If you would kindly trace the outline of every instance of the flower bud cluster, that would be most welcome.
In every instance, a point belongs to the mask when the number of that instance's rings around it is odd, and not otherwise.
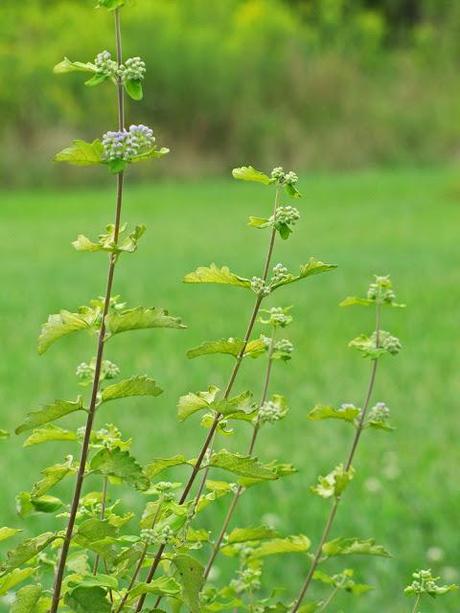
[[[386,351],[392,355],[397,355],[401,351],[402,347],[400,340],[396,337],[392,335],[387,331],[381,330],[379,334],[379,346],[386,350]],[[375,332],[371,335],[371,340],[377,345],[377,333]]]
[[[258,420],[260,424],[268,423],[272,424],[278,422],[284,416],[285,412],[280,405],[275,403],[272,401],[266,401],[260,406],[258,413]]]
[[[265,296],[269,295],[271,290],[270,289],[262,278],[261,278],[254,276],[251,280],[251,288],[254,293],[258,295]]]
[[[379,402],[370,409],[369,414],[369,420],[375,422],[385,422],[390,416],[390,410],[385,403]]]
[[[130,80],[143,80],[146,72],[146,66],[144,61],[139,57],[128,58],[125,63],[119,65],[116,61],[112,59],[112,54],[106,50],[97,55],[94,61],[96,68],[96,74],[110,78],[116,79],[118,78],[123,82]]]
[[[277,167],[272,170],[271,175],[271,179],[275,181],[280,185],[295,185],[298,181],[298,177],[295,172],[291,171],[286,173],[282,167]]]
[[[300,214],[299,210],[295,207],[289,205],[287,206],[281,206],[277,208],[273,218],[270,219],[276,223],[274,224],[284,224],[292,226],[300,219]]]
[[[431,569],[426,570],[421,570],[414,572],[412,576],[414,580],[409,586],[405,588],[405,593],[410,594],[414,594],[419,596],[427,594],[433,597],[444,594],[458,587],[454,585],[448,586],[439,586],[437,583],[441,577],[433,577]]]
[[[376,301],[391,304],[396,300],[396,296],[392,288],[392,284],[391,280],[389,276],[379,276],[375,275],[375,281],[369,285],[367,296],[368,300]]]
[[[280,282],[284,280],[289,277],[289,271],[283,264],[279,263],[273,267],[272,272],[272,281],[276,283]]]
[[[173,483],[169,482],[162,481],[155,484],[155,488],[160,496],[162,497],[164,501],[169,502],[174,500],[175,496],[173,492]]]
[[[75,373],[82,383],[87,383],[93,379],[95,371],[95,359],[93,358],[89,363],[83,362],[78,365]],[[116,378],[120,373],[119,367],[114,363],[108,360],[103,360],[101,367],[101,380],[112,379]]]
[[[282,339],[275,343],[274,350],[285,354],[292,354],[294,350],[294,346],[292,342],[287,339]]]
[[[231,585],[237,593],[242,593],[248,591],[255,591],[260,589],[261,585],[261,581],[262,571],[257,568],[247,568],[241,571],[238,571],[238,579],[232,580]]]
[[[269,308],[271,309],[262,310],[262,312],[268,316],[266,317],[261,316],[260,321],[261,323],[275,327],[281,327],[283,328],[290,324],[293,320],[292,316],[288,314],[290,308],[275,307]]]
[[[152,129],[142,125],[131,125],[129,130],[115,131],[110,131],[104,134],[102,140],[104,151],[104,159],[108,161],[121,160],[129,161],[138,156],[148,152],[153,148],[155,141]]]
[[[162,545],[166,545],[170,543],[174,537],[174,532],[169,526],[165,526],[160,528],[145,529],[141,530],[141,539],[145,544],[150,545],[158,544]]]

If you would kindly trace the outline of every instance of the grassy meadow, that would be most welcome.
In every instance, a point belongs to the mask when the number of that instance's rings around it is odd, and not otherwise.
[[[405,350],[396,358],[385,358],[378,376],[375,401],[384,400],[391,409],[395,433],[366,432],[355,463],[357,474],[345,497],[332,535],[374,537],[392,552],[394,559],[350,558],[328,563],[330,569],[354,566],[360,579],[375,586],[375,591],[356,601],[344,593],[332,608],[336,611],[402,613],[410,610],[410,601],[401,593],[415,567],[430,567],[450,582],[460,579],[459,480],[460,452],[460,350],[458,331],[460,312],[460,180],[455,170],[405,171],[305,176],[302,181],[301,220],[291,240],[276,245],[275,260],[294,268],[312,255],[338,265],[338,270],[277,291],[269,303],[294,306],[295,323],[287,330],[297,349],[290,364],[275,364],[272,391],[287,395],[291,412],[280,425],[265,428],[257,450],[261,461],[276,458],[297,465],[296,476],[248,491],[241,502],[234,526],[271,522],[284,534],[306,533],[316,544],[328,504],[308,492],[312,482],[345,458],[352,431],[340,423],[309,423],[305,414],[317,402],[363,402],[370,364],[346,346],[359,333],[372,331],[372,314],[365,309],[339,309],[338,304],[345,295],[364,293],[372,275],[391,273],[398,297],[409,308],[385,313],[383,326],[401,338]],[[135,439],[134,452],[142,463],[182,451],[193,457],[204,436],[197,417],[179,425],[175,416],[177,398],[186,392],[202,390],[211,384],[224,386],[232,365],[229,356],[216,356],[188,361],[184,352],[204,340],[243,335],[254,298],[240,288],[182,285],[183,274],[213,261],[245,276],[260,275],[267,234],[247,227],[248,215],[268,215],[272,205],[269,189],[220,179],[208,181],[128,186],[124,220],[149,226],[136,255],[122,258],[116,274],[115,291],[132,304],[159,305],[182,317],[189,327],[184,331],[162,330],[121,335],[108,345],[107,357],[119,364],[124,376],[147,372],[166,390],[158,399],[126,400],[104,406],[96,421],[99,426],[112,421]],[[103,293],[107,259],[101,254],[77,254],[69,244],[80,232],[94,236],[112,219],[113,190],[101,190],[2,192],[0,214],[1,267],[0,322],[2,357],[0,364],[1,428],[11,430],[21,422],[26,412],[56,398],[72,399],[81,391],[73,374],[77,365],[94,354],[95,340],[82,334],[61,340],[42,358],[35,351],[37,333],[50,312],[74,308]],[[40,469],[79,451],[68,442],[22,449],[22,437],[2,441],[0,524],[37,531],[48,527],[46,515],[22,522],[15,514],[14,496],[38,479]],[[269,588],[280,585],[287,589],[286,600],[295,595],[306,569],[305,559],[292,555],[267,561]],[[235,390],[261,392],[262,361],[246,361]],[[460,596],[453,594],[437,603],[425,603],[423,611],[460,611]],[[249,432],[242,424],[233,438],[220,440],[218,445],[245,450]],[[144,501],[140,494],[111,491],[112,499],[121,495],[123,506],[140,510]],[[215,529],[223,519],[225,501],[210,510]],[[223,582],[232,564],[220,559],[217,565]],[[69,499],[71,481],[56,488],[56,494]],[[82,426],[82,415],[61,422],[67,426]]]

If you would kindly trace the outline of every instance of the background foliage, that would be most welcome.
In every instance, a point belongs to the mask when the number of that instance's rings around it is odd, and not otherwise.
[[[437,0],[221,0],[210,7],[208,0],[137,0],[126,16],[127,54],[144,56],[150,68],[145,83],[146,103],[136,112],[136,121],[151,124],[174,151],[168,163],[158,171],[176,174],[216,173],[246,160],[258,165],[271,164],[274,159],[303,168],[352,168],[373,164],[423,163],[444,161],[455,156],[460,135],[460,79],[458,71],[460,12],[459,3]],[[51,78],[51,67],[67,53],[71,59],[91,60],[112,38],[111,25],[100,12],[87,19],[94,0],[5,0],[0,25],[0,76],[5,85],[0,92],[2,158],[0,162],[1,183],[45,183],[51,180],[87,180],[87,174],[58,171],[48,162],[54,153],[76,135],[94,138],[94,125],[111,128],[115,114],[108,86],[97,93],[81,90],[79,75],[69,76],[67,83]]]

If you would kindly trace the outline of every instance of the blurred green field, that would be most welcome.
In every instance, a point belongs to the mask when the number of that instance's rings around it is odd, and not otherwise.
[[[372,273],[391,273],[399,299],[409,305],[405,311],[385,313],[384,327],[401,337],[405,349],[397,359],[386,359],[378,378],[375,400],[384,400],[392,410],[396,433],[366,433],[355,464],[358,473],[346,496],[333,535],[374,537],[395,555],[391,560],[349,558],[334,567],[357,567],[360,579],[374,585],[376,591],[356,602],[344,595],[332,609],[337,611],[402,613],[411,607],[401,591],[416,567],[431,567],[449,581],[460,579],[460,533],[458,529],[460,444],[460,354],[458,332],[460,305],[460,180],[453,169],[307,176],[303,181],[302,219],[292,239],[277,245],[275,259],[295,268],[312,255],[339,265],[338,270],[287,288],[270,299],[273,304],[295,304],[295,322],[289,331],[297,349],[292,363],[275,367],[272,391],[287,395],[291,409],[286,421],[264,432],[257,452],[262,460],[278,459],[295,463],[300,473],[289,479],[249,491],[242,500],[236,519],[239,526],[269,520],[284,534],[305,533],[316,542],[328,505],[308,492],[309,485],[345,457],[351,432],[340,424],[314,424],[304,418],[316,401],[362,403],[370,364],[346,348],[349,338],[372,330],[372,314],[366,310],[340,310],[337,305],[345,295],[364,292]],[[189,327],[185,332],[163,330],[122,336],[111,343],[106,356],[120,364],[124,376],[147,371],[167,390],[159,399],[118,402],[99,415],[97,424],[113,421],[135,440],[134,452],[142,462],[182,451],[193,455],[204,435],[196,419],[179,425],[174,416],[178,395],[206,388],[209,384],[224,385],[232,363],[224,355],[188,362],[184,351],[206,339],[243,335],[252,302],[251,294],[237,288],[182,285],[181,277],[198,265],[226,264],[242,275],[260,274],[266,235],[245,226],[248,215],[267,215],[271,208],[270,193],[261,187],[220,181],[128,187],[124,220],[148,225],[148,230],[137,255],[124,258],[117,270],[115,292],[135,304],[163,306],[182,316]],[[58,397],[72,399],[79,391],[73,372],[77,364],[92,357],[96,342],[85,335],[63,340],[40,359],[35,350],[37,332],[48,314],[63,308],[73,309],[103,292],[107,260],[102,256],[75,253],[69,245],[79,231],[95,236],[112,217],[113,192],[105,189],[88,191],[2,192],[0,214],[1,267],[0,326],[2,357],[0,364],[1,428],[13,429],[30,409]],[[17,436],[2,443],[0,525],[22,526],[27,531],[47,528],[46,516],[23,522],[15,516],[14,494],[31,486],[46,463],[62,461],[72,445],[62,443],[23,450]],[[282,583],[292,598],[306,569],[301,557],[288,556],[267,562],[267,589]],[[245,363],[237,388],[260,392],[262,362]],[[460,611],[460,597],[453,595],[438,603],[425,603],[422,611]],[[235,438],[219,444],[245,449],[249,432],[242,427]],[[142,496],[120,492],[125,506],[141,509]],[[224,514],[224,502],[212,510],[208,522],[217,527]],[[221,581],[229,570],[220,560]],[[69,484],[56,492],[68,498]],[[65,423],[80,426],[79,418]]]

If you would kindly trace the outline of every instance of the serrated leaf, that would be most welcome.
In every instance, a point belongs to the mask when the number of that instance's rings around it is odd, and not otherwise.
[[[55,485],[68,475],[69,473],[74,472],[75,468],[73,465],[73,457],[69,455],[65,462],[61,464],[56,464],[46,468],[41,471],[44,476],[40,481],[34,484],[31,493],[32,498],[39,498],[45,494]]]
[[[125,90],[129,97],[136,101],[139,101],[143,99],[143,92],[142,81],[140,80],[129,79],[124,82],[124,86]]]
[[[74,313],[64,310],[57,314],[50,315],[46,323],[42,327],[38,342],[38,351],[41,356],[54,342],[66,335],[83,330],[90,330],[97,321],[98,314],[97,310],[90,309],[84,313]]]
[[[297,469],[291,464],[280,464],[275,461],[273,461],[265,465],[266,468],[272,470],[275,475],[277,479],[297,473]],[[254,478],[243,477],[238,480],[239,484],[246,488],[252,487],[261,483],[266,483],[266,479]]]
[[[190,359],[206,355],[215,354],[226,354],[238,358],[245,345],[243,340],[232,338],[204,342],[199,346],[188,351],[186,356]],[[256,339],[248,342],[244,351],[243,357],[249,356],[255,358],[266,352],[266,345],[262,339]]]
[[[96,65],[89,63],[78,62],[80,61],[73,62],[66,57],[65,57],[63,61],[59,63],[54,67],[53,72],[56,74],[63,74],[73,72],[96,72]]]
[[[16,568],[11,571],[0,578],[0,596],[4,596],[6,594],[13,588],[20,583],[24,581],[33,575],[37,570],[36,568],[32,567],[22,569]]]
[[[284,538],[275,538],[264,542],[256,548],[250,553],[250,559],[259,559],[266,556],[290,553],[304,553],[309,550],[311,543],[310,539],[303,535],[297,535]]]
[[[107,316],[106,321],[107,329],[109,334],[113,335],[132,330],[148,329],[155,328],[167,328],[184,329],[185,327],[179,318],[170,316],[166,310],[154,307],[150,308],[138,307],[137,308],[111,313]]]
[[[191,392],[180,397],[178,403],[178,416],[180,421],[183,421],[195,413],[201,410],[206,410],[210,409],[219,391],[217,387],[212,385],[208,389],[208,391],[198,392],[195,393]]]
[[[342,463],[332,470],[328,475],[319,477],[317,485],[310,488],[312,492],[325,499],[333,497],[339,498],[350,482],[353,479],[355,471],[352,467],[346,472]]]
[[[165,470],[169,468],[192,463],[183,455],[177,455],[170,458],[156,458],[149,464],[143,469],[148,478],[152,479]]]
[[[228,267],[224,266],[220,268],[213,263],[208,267],[198,267],[195,271],[188,274],[184,277],[184,283],[199,283],[222,284],[231,285],[241,287],[250,288],[251,284],[250,280],[232,273]]]
[[[376,304],[374,300],[371,300],[366,298],[362,298],[350,296],[346,298],[338,305],[342,307],[355,306],[353,305],[368,306],[374,305]]]
[[[100,234],[98,238],[98,242],[94,242],[84,235],[80,234],[72,244],[77,251],[96,252],[102,251],[112,253],[132,253],[136,251],[138,242],[146,230],[146,225],[136,225],[133,231],[128,232],[126,223],[119,230],[118,239],[115,243],[115,225],[109,224],[106,228],[106,233]]]
[[[33,538],[27,539],[17,547],[7,552],[7,558],[5,562],[1,564],[0,571],[2,574],[17,568],[19,567],[33,558],[44,549],[57,538],[56,534],[51,532],[47,532]]]
[[[76,432],[69,431],[51,424],[49,424],[42,428],[34,429],[31,435],[27,438],[23,444],[23,447],[28,447],[48,442],[59,441],[75,441],[79,439]]]
[[[83,401],[81,396],[79,396],[76,401],[70,401],[58,400],[51,404],[43,406],[41,409],[28,413],[25,421],[14,431],[18,434],[31,430],[38,426],[54,421],[77,411],[84,410]]]
[[[244,166],[242,167],[233,169],[232,174],[235,179],[253,182],[257,182],[266,185],[270,185],[273,181],[264,173],[255,169],[254,167],[250,166]]]
[[[269,227],[273,225],[271,219],[267,218],[251,216],[250,215],[248,225],[252,227],[254,227],[258,229],[263,229],[267,227]]]
[[[160,159],[166,155],[171,151],[167,148],[162,146],[159,150],[155,147],[150,150],[134,157],[129,162],[134,164],[146,161],[153,159]]]
[[[230,452],[224,449],[212,454],[208,465],[216,468],[220,468],[244,477],[268,480],[274,480],[278,478],[272,469],[265,466],[258,462],[256,458],[249,456],[243,456],[237,453]]]
[[[271,539],[277,536],[276,531],[265,526],[257,526],[259,527],[241,528],[235,528],[227,535],[226,542],[229,544],[242,543],[250,541],[258,541],[267,539]]]
[[[42,594],[42,585],[30,585],[22,588],[17,592],[15,600],[10,610],[10,613],[35,613],[37,604]]]
[[[55,156],[55,162],[65,162],[73,165],[84,166],[98,165],[104,163],[103,155],[104,151],[103,146],[100,140],[96,139],[91,143],[81,140],[75,140],[71,146],[64,149]]]
[[[334,265],[330,265],[323,262],[312,257],[307,264],[302,265],[298,275],[294,275],[290,273],[284,278],[272,285],[272,290],[282,286],[293,283],[305,278],[311,277],[311,276],[327,272],[334,270],[338,266]]]
[[[164,596],[177,596],[181,591],[181,587],[177,581],[172,577],[163,576],[149,583],[142,582],[137,584],[129,593],[128,602],[143,594],[152,594]]]
[[[80,586],[75,588],[70,592],[65,595],[65,604],[75,613],[110,613],[112,608],[106,597],[106,589],[99,587],[90,587]]]
[[[4,527],[0,528],[0,542],[4,541],[10,538],[11,538],[21,531],[21,529],[11,528],[7,527]]]
[[[103,390],[101,396],[102,402],[106,402],[112,400],[129,397],[142,396],[151,396],[155,397],[160,395],[163,391],[156,383],[154,380],[144,375],[140,376],[134,376],[107,387]]]
[[[362,334],[350,341],[348,345],[351,348],[358,350],[362,355],[365,358],[369,357],[373,360],[377,359],[387,353],[386,349],[382,347],[376,347],[376,343],[374,339],[364,334]]]
[[[149,480],[145,475],[142,468],[130,453],[116,448],[113,449],[103,448],[93,457],[90,463],[90,470],[105,476],[115,477],[132,486],[139,490],[144,491],[148,488],[150,484]]]
[[[204,566],[190,556],[186,555],[179,555],[174,557],[172,561],[177,570],[177,578],[182,587],[182,596],[186,605],[192,613],[200,613],[201,609],[199,596],[205,582],[204,575]]]
[[[349,538],[341,537],[325,543],[322,550],[324,554],[329,557],[344,555],[352,555],[356,554],[363,555],[372,555],[386,557],[391,557],[384,547],[376,544],[374,539],[363,540],[355,538]]]
[[[353,423],[360,413],[360,409],[352,405],[344,405],[343,407],[337,409],[331,406],[318,404],[308,413],[308,418],[315,421],[329,419],[336,419],[345,421],[351,423]]]

